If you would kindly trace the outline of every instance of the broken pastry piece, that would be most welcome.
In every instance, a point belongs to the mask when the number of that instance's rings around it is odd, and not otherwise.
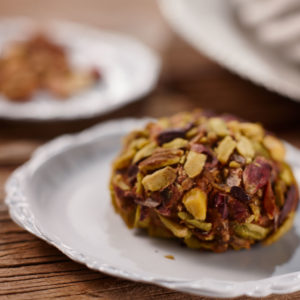
[[[123,149],[114,162],[110,186],[113,205],[129,227],[143,228],[152,236],[168,238],[176,238],[192,248],[223,252],[229,249],[237,250],[250,247],[257,243],[271,244],[277,240],[291,228],[299,199],[298,188],[292,170],[284,160],[285,156],[284,146],[279,139],[265,131],[260,124],[245,122],[228,115],[214,115],[201,110],[188,113],[182,113],[150,123],[143,129],[131,132],[124,140]]]
[[[45,36],[40,34],[32,37],[31,39],[9,45],[0,58],[0,92],[8,99],[12,101],[27,101],[31,99],[36,91],[40,89],[46,90],[58,98],[67,98],[81,91],[90,87],[98,81],[100,77],[99,71],[95,69],[83,71],[84,70],[74,70],[71,66],[66,51],[62,46],[58,45],[51,41]]]

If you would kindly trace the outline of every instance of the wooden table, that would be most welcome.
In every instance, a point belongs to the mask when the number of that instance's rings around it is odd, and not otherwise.
[[[153,0],[110,1],[92,0],[57,0],[53,1],[35,0],[20,1],[16,0],[0,0],[0,16],[19,15],[27,15],[41,19],[48,17],[65,18],[89,23],[100,27],[117,29],[134,35],[159,51],[163,59],[163,68],[159,84],[153,93],[141,101],[127,106],[109,115],[88,120],[65,122],[49,122],[45,123],[0,121],[0,299],[46,299],[55,297],[78,299],[98,298],[107,299],[209,299],[204,297],[195,297],[151,285],[137,283],[115,278],[90,270],[83,266],[73,262],[54,248],[25,231],[11,221],[4,203],[4,183],[13,170],[26,161],[37,147],[47,141],[61,134],[79,131],[104,120],[128,116],[143,116],[148,115],[156,117],[198,107],[212,108],[220,112],[227,112],[237,114],[249,120],[261,122],[282,137],[300,148],[300,105],[246,81],[231,73],[199,54],[172,32],[162,18]],[[300,299],[300,292],[283,296],[271,296],[265,299]],[[243,296],[239,299],[249,299]]]

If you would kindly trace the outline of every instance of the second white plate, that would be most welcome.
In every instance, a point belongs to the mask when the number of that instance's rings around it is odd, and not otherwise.
[[[261,297],[274,293],[289,293],[300,289],[300,218],[298,213],[294,228],[278,242],[268,247],[257,246],[248,251],[230,251],[226,253],[218,254],[198,251],[182,247],[175,241],[152,238],[127,228],[120,217],[115,213],[111,203],[108,187],[112,160],[120,149],[120,140],[123,135],[135,128],[143,126],[147,120],[128,119],[113,121],[100,125],[76,135],[69,135],[58,138],[42,147],[35,153],[30,161],[15,172],[8,181],[6,188],[7,195],[6,200],[12,218],[22,227],[56,247],[72,259],[98,271],[132,280],[141,281],[195,294],[219,297],[231,297],[245,295]],[[287,144],[289,162],[293,164],[296,176],[300,180],[300,151]],[[175,260],[166,259],[164,255],[173,255]]]
[[[267,88],[268,89],[289,97],[300,102],[300,71],[299,67],[286,62],[277,57],[271,50],[262,48],[254,41],[249,36],[237,23],[234,17],[229,1],[223,0],[159,0],[162,11],[173,28],[177,32],[197,49],[215,61],[241,76]]]
[[[99,69],[102,76],[102,80],[98,84],[67,99],[62,100],[56,99],[47,93],[38,92],[31,101],[22,103],[11,102],[0,95],[0,118],[11,119],[36,120],[63,120],[87,118],[103,114],[139,99],[152,90],[156,83],[160,69],[160,59],[152,50],[133,38],[123,34],[100,30],[84,25],[70,22],[54,21],[47,21],[41,24],[26,18],[0,19],[0,50],[8,44],[16,40],[24,40],[40,30],[56,42],[65,48],[72,64],[76,67],[85,69],[94,68]]]

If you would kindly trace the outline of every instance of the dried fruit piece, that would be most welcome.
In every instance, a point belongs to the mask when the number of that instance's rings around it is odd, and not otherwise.
[[[151,156],[154,151],[157,147],[157,145],[153,142],[148,144],[139,150],[135,155],[133,159],[133,163],[135,163],[145,158]]]
[[[182,150],[170,149],[158,149],[154,151],[154,152],[151,156],[147,158],[140,163],[139,164],[139,169],[142,171],[149,171],[161,168],[170,165],[176,164],[180,161],[182,154],[183,156],[183,152]]]
[[[165,143],[161,146],[164,148],[172,148],[177,149],[184,148],[188,145],[188,141],[182,138],[176,138],[170,142],[166,143]]]
[[[161,145],[171,141],[176,138],[183,138],[185,137],[186,129],[169,129],[171,130],[166,130],[161,132],[157,137],[157,141],[159,145]]]
[[[267,160],[262,157],[257,157],[254,161],[254,162],[248,165],[245,169],[243,173],[243,180],[245,187],[246,191],[250,194],[254,194],[262,187],[266,185],[270,177],[271,171],[271,166]]]
[[[264,199],[263,200],[263,204],[264,208],[267,213],[268,216],[271,220],[278,216],[278,209],[275,202],[275,198],[270,181],[269,181],[265,189]]]
[[[261,240],[265,238],[269,232],[270,230],[269,228],[265,228],[261,226],[254,224],[247,223],[243,224],[241,224],[235,223],[233,227],[234,230],[237,235],[245,239]]]
[[[226,136],[220,143],[216,149],[217,157],[220,162],[224,164],[227,163],[228,160],[230,156],[233,152],[236,147],[236,143],[230,136]]]
[[[243,156],[247,158],[253,158],[255,153],[253,146],[249,139],[243,136],[241,136],[237,144],[237,151]]]
[[[144,177],[142,181],[142,183],[145,189],[151,191],[156,191],[164,189],[175,181],[177,175],[176,170],[170,167],[166,167],[164,168],[159,170],[151,174]]]
[[[215,117],[214,118],[210,118],[208,121],[208,129],[212,131],[217,134],[217,135],[222,137],[228,135],[229,133],[226,123],[221,118]]]
[[[250,201],[250,197],[249,196],[245,191],[245,190],[240,187],[236,186],[233,186],[230,191],[230,194],[235,198],[241,201],[246,203]]]
[[[284,160],[285,156],[285,148],[282,142],[278,139],[273,136],[269,135],[266,135],[263,140],[263,143],[265,147],[269,150],[272,157],[274,159],[281,162],[282,161]]]
[[[187,210],[193,215],[195,219],[199,220],[203,220],[202,221],[206,219],[207,205],[207,196],[205,192],[198,188],[194,188],[185,194],[182,201],[184,204]]]
[[[220,213],[222,218],[225,219],[228,217],[228,210],[227,199],[227,195],[225,194],[219,193],[215,196],[214,203],[214,207],[218,209],[219,213]]]
[[[205,154],[199,153],[192,151],[191,150],[188,154],[184,167],[184,169],[190,178],[193,178],[199,175],[202,171],[206,161],[207,157]]]
[[[174,222],[167,218],[160,215],[159,216],[159,217],[161,221],[167,229],[169,229],[176,237],[183,238],[190,236],[190,232],[187,227],[182,226]]]

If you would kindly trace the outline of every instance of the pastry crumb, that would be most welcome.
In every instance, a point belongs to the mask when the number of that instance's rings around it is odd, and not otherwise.
[[[165,255],[165,258],[172,260],[176,260],[175,259],[173,255]]]

